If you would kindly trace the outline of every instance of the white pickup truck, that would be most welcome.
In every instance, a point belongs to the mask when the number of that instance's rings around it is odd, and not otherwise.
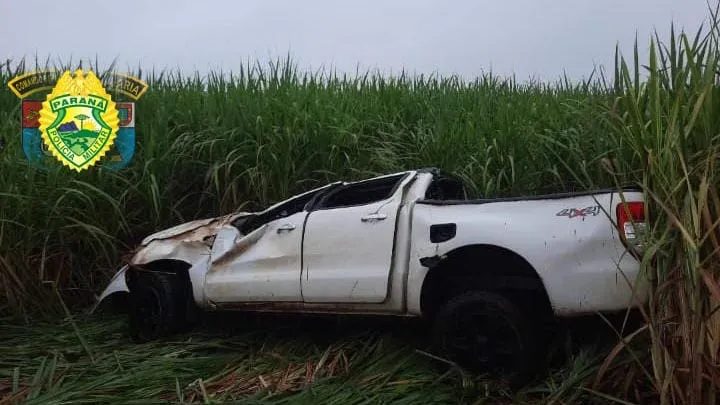
[[[239,212],[220,217],[190,222],[147,236],[99,297],[97,305],[110,296],[125,295],[134,337],[144,341],[184,330],[193,316],[203,310],[233,310],[373,314],[426,317],[431,320],[443,355],[468,369],[516,373],[530,370],[543,349],[539,331],[546,319],[624,309],[645,303],[645,284],[634,281],[639,273],[638,253],[642,251],[641,234],[645,222],[643,195],[629,188],[621,193],[605,190],[514,198],[469,200],[462,181],[431,168],[397,173],[354,182],[335,182],[298,195],[258,212]]]

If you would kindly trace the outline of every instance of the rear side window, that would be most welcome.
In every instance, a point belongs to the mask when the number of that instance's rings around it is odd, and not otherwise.
[[[433,179],[426,192],[425,199],[436,200],[467,200],[467,195],[463,182],[459,179],[447,176],[437,175]]]

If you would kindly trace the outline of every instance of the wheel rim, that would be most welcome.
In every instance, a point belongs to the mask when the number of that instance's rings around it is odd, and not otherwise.
[[[473,371],[491,371],[495,373],[505,374],[512,373],[522,359],[523,346],[518,332],[504,315],[482,304],[475,304],[459,309],[451,321],[449,333],[446,339],[446,346],[456,359],[462,359]]]

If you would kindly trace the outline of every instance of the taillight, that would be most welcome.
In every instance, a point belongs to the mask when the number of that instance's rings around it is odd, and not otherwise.
[[[643,245],[643,241],[647,225],[644,204],[643,202],[628,202],[618,204],[616,208],[617,222],[621,239],[626,246],[633,249],[638,253],[642,253]]]

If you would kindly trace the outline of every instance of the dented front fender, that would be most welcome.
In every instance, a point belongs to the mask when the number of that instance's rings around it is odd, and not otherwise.
[[[103,300],[116,293],[129,293],[125,275],[130,267],[142,267],[161,260],[172,260],[185,262],[189,265],[188,274],[192,285],[193,297],[197,304],[204,305],[204,279],[208,269],[212,248],[219,230],[236,219],[252,213],[242,212],[219,217],[188,222],[153,234],[145,238],[131,256],[114,276],[109,284],[98,298],[91,312],[96,310]]]
[[[130,293],[129,288],[126,282],[126,274],[130,267],[146,265],[159,260],[176,260],[185,262],[193,266],[190,276],[193,284],[201,284],[209,257],[213,239],[219,223],[229,218],[224,217],[220,219],[195,221],[157,233],[145,239],[132,255],[113,277],[107,286],[97,299],[89,313],[94,313],[104,300],[116,293]],[[201,299],[198,295],[198,291],[194,289],[195,299]]]
[[[129,261],[130,266],[142,266],[160,260],[176,260],[185,262],[191,264],[204,257],[209,257],[211,244],[209,242],[197,241],[186,241],[170,239],[164,240],[155,240],[146,246],[139,249]]]

